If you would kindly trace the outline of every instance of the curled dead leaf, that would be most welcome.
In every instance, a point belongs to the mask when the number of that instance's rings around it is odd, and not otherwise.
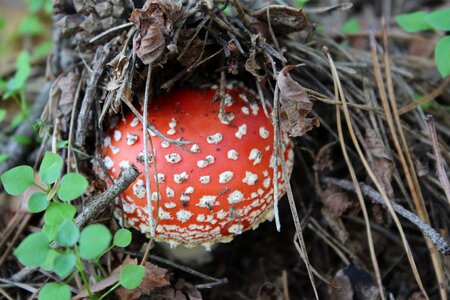
[[[256,47],[258,35],[253,35],[251,38],[251,47],[249,53],[249,57],[246,61],[245,64],[245,69],[258,79],[260,82],[263,78],[263,76],[259,73],[262,68],[258,62],[256,56],[257,52]]]
[[[328,185],[325,189],[320,195],[320,199],[321,201],[329,212],[332,217],[337,218],[341,217],[343,213],[350,209],[355,208],[357,205],[349,196],[347,193],[341,191],[340,189],[333,185]]]
[[[309,99],[304,88],[290,76],[288,72],[296,66],[288,65],[281,70],[277,78],[277,84],[280,91],[280,100],[282,112],[286,114],[287,118],[286,130],[290,136],[296,137],[304,135],[307,132],[320,125],[318,118],[307,118],[307,115],[311,112],[313,104]]]
[[[178,2],[170,0],[148,0],[142,9],[134,9],[129,20],[132,22],[141,30],[133,41],[137,56],[141,59],[144,64],[151,64],[155,62],[164,62],[166,58],[163,55],[166,49],[170,52],[175,52],[178,50],[172,45],[169,47],[166,46],[170,43],[170,38],[173,33],[174,26],[180,19],[184,12],[182,5]]]
[[[64,117],[71,113],[73,107],[73,103],[78,85],[80,76],[74,72],[70,72],[60,78],[57,82],[57,87],[60,91],[60,96],[58,108]]]
[[[150,295],[154,289],[159,288],[165,287],[170,285],[169,275],[168,270],[157,266],[149,262],[144,263],[145,273],[143,280],[141,284],[138,288],[132,290],[128,290],[122,287],[120,287],[116,290],[116,294],[122,299],[132,300],[138,299],[143,295]],[[128,258],[124,260],[121,266],[123,266],[133,261]]]
[[[301,8],[295,8],[282,5],[270,5],[250,13],[253,16],[261,20],[267,21],[267,17],[269,16],[271,26],[276,30],[285,33],[289,33],[293,32],[300,31],[306,27],[308,23],[308,20],[306,15]]]
[[[393,198],[394,192],[392,185],[392,179],[394,170],[394,166],[392,161],[389,155],[383,142],[379,136],[373,129],[367,128],[365,134],[365,140],[367,145],[367,149],[373,157],[373,159],[371,163],[371,167],[376,177],[380,181],[384,188],[389,198]]]
[[[198,289],[195,288],[192,283],[188,282],[183,279],[179,279],[173,286],[167,286],[156,291],[151,295],[151,299],[163,299],[184,300],[203,300],[202,296]]]

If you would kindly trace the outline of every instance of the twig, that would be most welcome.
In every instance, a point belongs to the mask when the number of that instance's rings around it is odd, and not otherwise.
[[[231,32],[232,33],[241,39],[245,39],[245,36],[240,33],[237,29],[230,24],[226,22],[226,21],[219,18],[213,11],[208,9],[207,12],[210,18],[220,27],[221,27],[227,31]]]
[[[143,112],[143,133],[144,155],[145,179],[146,195],[148,214],[149,214],[148,219],[150,230],[150,236],[153,237],[155,236],[156,221],[153,217],[153,206],[151,197],[150,180],[150,168],[149,164],[148,141],[148,132],[147,128],[148,120],[148,106],[150,90],[150,86],[152,70],[152,64],[148,65],[148,69],[145,87],[144,97]],[[155,155],[152,151],[152,157]]]
[[[0,294],[6,298],[8,300],[15,300],[2,288],[0,288]]]
[[[73,131],[74,129],[77,110],[78,104],[80,97],[81,88],[82,88],[84,72],[80,75],[80,76],[76,92],[75,93],[72,109],[70,121],[69,125],[68,142],[67,162],[67,166],[68,170],[71,170],[72,162],[71,158],[73,150],[73,138],[74,136]]]
[[[91,109],[94,102],[96,98],[98,85],[103,72],[105,63],[111,53],[108,48],[109,48],[110,44],[108,43],[101,47],[98,48],[94,58],[93,66],[93,70],[88,82],[85,94],[83,99],[78,117],[77,124],[77,128],[75,140],[75,144],[80,148],[83,148],[88,131],[88,127],[90,123],[91,117]]]
[[[89,40],[89,44],[93,43],[104,37],[109,34],[115,31],[127,28],[132,26],[135,23],[130,22],[128,23],[122,24],[111,28],[103,32]]]
[[[180,270],[187,273],[198,277],[207,280],[212,281],[211,283],[201,284],[194,286],[197,288],[210,288],[219,285],[228,283],[228,278],[215,278],[211,276],[202,273],[193,269],[176,263],[158,256],[153,255],[149,255],[148,258],[149,260],[153,260],[164,264]],[[137,256],[142,256],[142,254],[125,250],[122,250],[123,253],[132,255]]]
[[[183,145],[195,144],[193,143],[195,142],[178,139],[171,139],[165,136],[160,132],[152,125],[151,124],[147,124],[147,130],[153,133],[164,141],[166,141],[171,144],[185,151],[192,153],[193,152],[189,149],[184,147]],[[141,114],[133,105],[129,100],[124,97],[123,96],[122,100],[128,107],[141,123],[143,123],[143,118]]]
[[[113,200],[117,197],[136,179],[139,174],[138,169],[133,165],[127,168],[123,169],[119,176],[118,180],[115,182],[113,186],[107,189],[107,190],[90,201],[88,201],[89,205],[76,217],[75,222],[79,228],[84,225],[90,220],[94,218],[98,215],[111,204]]]
[[[440,253],[444,255],[450,255],[450,247],[446,240],[433,228],[416,215],[402,206],[395,202],[398,200],[390,200],[393,208],[397,213],[405,218],[418,227],[421,232],[436,245]],[[361,187],[362,192],[373,201],[384,206],[387,206],[383,196],[370,186],[363,183],[359,183]],[[349,181],[344,179],[340,180],[328,177],[324,177],[326,178],[322,178],[323,182],[330,183],[339,187],[345,190],[354,192],[355,190],[354,185]]]
[[[7,283],[5,284],[10,284],[10,285],[18,287],[31,293],[34,293],[38,291],[39,290],[27,284],[19,283],[20,282],[15,282],[11,280],[3,279],[5,278],[0,278],[0,282]]]
[[[279,118],[279,109],[280,104],[279,95],[280,89],[277,82],[275,86],[273,119],[272,120],[274,128],[274,147],[273,154],[275,158],[274,169],[274,179],[272,183],[274,192],[274,213],[276,218],[278,213],[276,209],[278,198],[278,184],[276,178],[278,178],[278,169],[279,161],[281,161],[282,169],[282,174],[284,178],[287,197],[296,232],[294,236],[294,243],[300,256],[304,262],[306,267],[310,282],[314,292],[315,298],[319,299],[318,293],[314,278],[313,273],[320,279],[324,279],[312,266],[309,259],[306,246],[303,235],[303,230],[300,221],[291,185],[289,181],[288,170],[284,157],[285,149],[284,144],[280,141],[282,136]],[[276,155],[279,150],[280,155]],[[277,228],[279,230],[278,225]]]
[[[436,132],[435,124],[434,119],[432,115],[426,115],[426,121],[428,126],[430,138],[431,138],[432,144],[436,159],[436,164],[438,177],[441,183],[448,201],[450,202],[450,183],[447,174],[445,170],[444,161],[442,157]]]

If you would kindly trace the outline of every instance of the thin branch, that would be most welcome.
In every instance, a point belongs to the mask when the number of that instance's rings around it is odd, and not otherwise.
[[[94,218],[98,215],[110,205],[112,204],[113,200],[121,194],[131,183],[135,181],[139,173],[138,169],[133,165],[127,168],[123,169],[119,176],[118,180],[115,182],[113,186],[109,188],[104,192],[93,199],[86,202],[90,204],[76,217],[75,222],[79,228],[84,225],[90,220]]]
[[[146,195],[148,214],[149,214],[148,219],[150,230],[150,236],[153,237],[155,236],[156,221],[153,217],[153,206],[151,197],[150,178],[149,154],[148,151],[148,132],[147,128],[148,120],[148,106],[150,90],[150,86],[152,70],[152,66],[151,63],[148,67],[147,77],[146,80],[144,97],[143,112],[143,133],[144,155],[145,177]],[[152,157],[155,155],[152,151]]]
[[[93,43],[104,37],[113,32],[119,30],[127,28],[132,26],[135,23],[130,22],[128,23],[122,24],[111,28],[101,33],[89,40],[89,44]]]
[[[104,70],[104,66],[107,60],[111,53],[108,49],[110,45],[107,42],[103,47],[99,47],[96,52],[93,64],[93,71],[89,79],[84,97],[81,106],[77,122],[77,128],[75,140],[75,145],[79,147],[79,148],[83,148],[88,131],[88,127],[91,122],[91,114],[92,106],[96,99],[97,94],[97,90],[100,80],[100,78]]]
[[[202,279],[212,281],[211,283],[199,284],[194,287],[201,289],[207,288],[211,288],[215,286],[224,284],[228,283],[228,278],[215,278],[206,274],[200,272],[193,269],[176,263],[158,256],[152,255],[148,255],[148,260],[153,260],[164,264],[180,270],[184,272],[198,277]],[[135,256],[142,256],[142,254],[125,250],[118,250],[124,253]]]
[[[397,213],[405,218],[418,227],[419,230],[430,240],[435,244],[441,254],[446,255],[450,255],[450,247],[446,240],[433,228],[416,215],[402,206],[395,202],[398,200],[390,200],[392,206]],[[363,183],[359,183],[362,191],[364,195],[368,197],[373,201],[386,207],[387,206],[383,196],[370,186]],[[355,188],[352,182],[345,180],[340,180],[332,178],[326,177],[321,180],[326,183],[330,183],[339,187],[345,190],[355,192]]]

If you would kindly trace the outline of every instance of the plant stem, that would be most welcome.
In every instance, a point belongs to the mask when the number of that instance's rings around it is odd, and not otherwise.
[[[102,295],[100,297],[98,300],[102,300],[103,299],[118,287],[120,286],[120,284],[118,281],[116,284],[112,286],[109,290]]]
[[[90,289],[89,283],[87,279],[86,275],[84,272],[81,259],[78,253],[77,248],[75,248],[75,254],[77,258],[77,263],[76,265],[79,272],[82,278],[84,284],[88,293],[90,299],[93,299],[93,295]]]
[[[102,274],[102,275],[105,279],[108,275],[106,271],[103,267],[98,261],[97,259],[94,263],[100,270]]]

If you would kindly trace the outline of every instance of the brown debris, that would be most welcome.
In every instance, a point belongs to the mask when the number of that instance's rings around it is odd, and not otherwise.
[[[367,127],[365,140],[369,151],[373,157],[372,166],[371,166],[374,173],[377,178],[381,183],[386,193],[389,198],[394,198],[394,191],[392,185],[392,179],[394,170],[394,166],[392,160],[389,155],[381,139],[376,132]]]
[[[185,67],[189,67],[193,65],[195,61],[199,58],[202,52],[203,46],[203,42],[200,38],[196,37],[190,42],[191,37],[195,34],[196,30],[195,28],[185,28],[181,30],[179,40],[178,47],[178,51],[180,51],[190,43],[188,51],[185,52],[184,55],[179,58],[180,63]]]
[[[296,8],[280,5],[270,5],[256,11],[252,12],[251,11],[251,15],[266,22],[267,22],[267,16],[269,16],[271,26],[276,30],[283,33],[289,33],[303,30],[308,24],[308,20],[306,15],[301,8]]]
[[[167,286],[156,290],[150,295],[150,299],[155,300],[163,299],[184,300],[202,300],[203,298],[199,290],[195,288],[192,284],[180,278],[173,286]]]
[[[132,290],[128,290],[122,287],[121,287],[116,290],[116,294],[122,299],[130,300],[139,299],[143,295],[151,295],[156,288],[160,288],[165,287],[170,285],[169,276],[168,270],[157,266],[149,262],[144,263],[145,273],[143,280],[141,284],[138,288]],[[137,259],[131,259],[128,257],[123,261],[122,266],[131,263],[137,263]]]
[[[170,38],[173,33],[174,27],[183,15],[184,10],[180,3],[170,0],[148,0],[142,9],[134,9],[129,20],[132,22],[141,30],[134,41],[134,45],[137,56],[141,59],[144,64],[151,64],[157,62],[164,62],[166,58],[162,54],[169,49],[169,53],[175,51],[174,47],[170,47]]]
[[[79,82],[80,76],[74,72],[70,72],[63,76],[57,83],[57,87],[61,93],[60,96],[59,103],[58,107],[60,112],[63,116],[68,116],[72,112],[73,104],[77,89]]]
[[[351,199],[347,193],[343,192],[338,188],[334,185],[328,184],[324,191],[320,196],[321,201],[328,210],[331,216],[335,218],[339,218],[348,210],[358,205]]]
[[[285,66],[279,73],[277,79],[277,83],[280,90],[280,96],[281,108],[287,116],[287,120],[286,129],[291,137],[298,137],[303,135],[307,132],[320,125],[319,121],[316,117],[310,118],[305,117],[311,112],[313,104],[308,98],[306,91],[299,83],[292,79],[288,72],[296,66]]]

